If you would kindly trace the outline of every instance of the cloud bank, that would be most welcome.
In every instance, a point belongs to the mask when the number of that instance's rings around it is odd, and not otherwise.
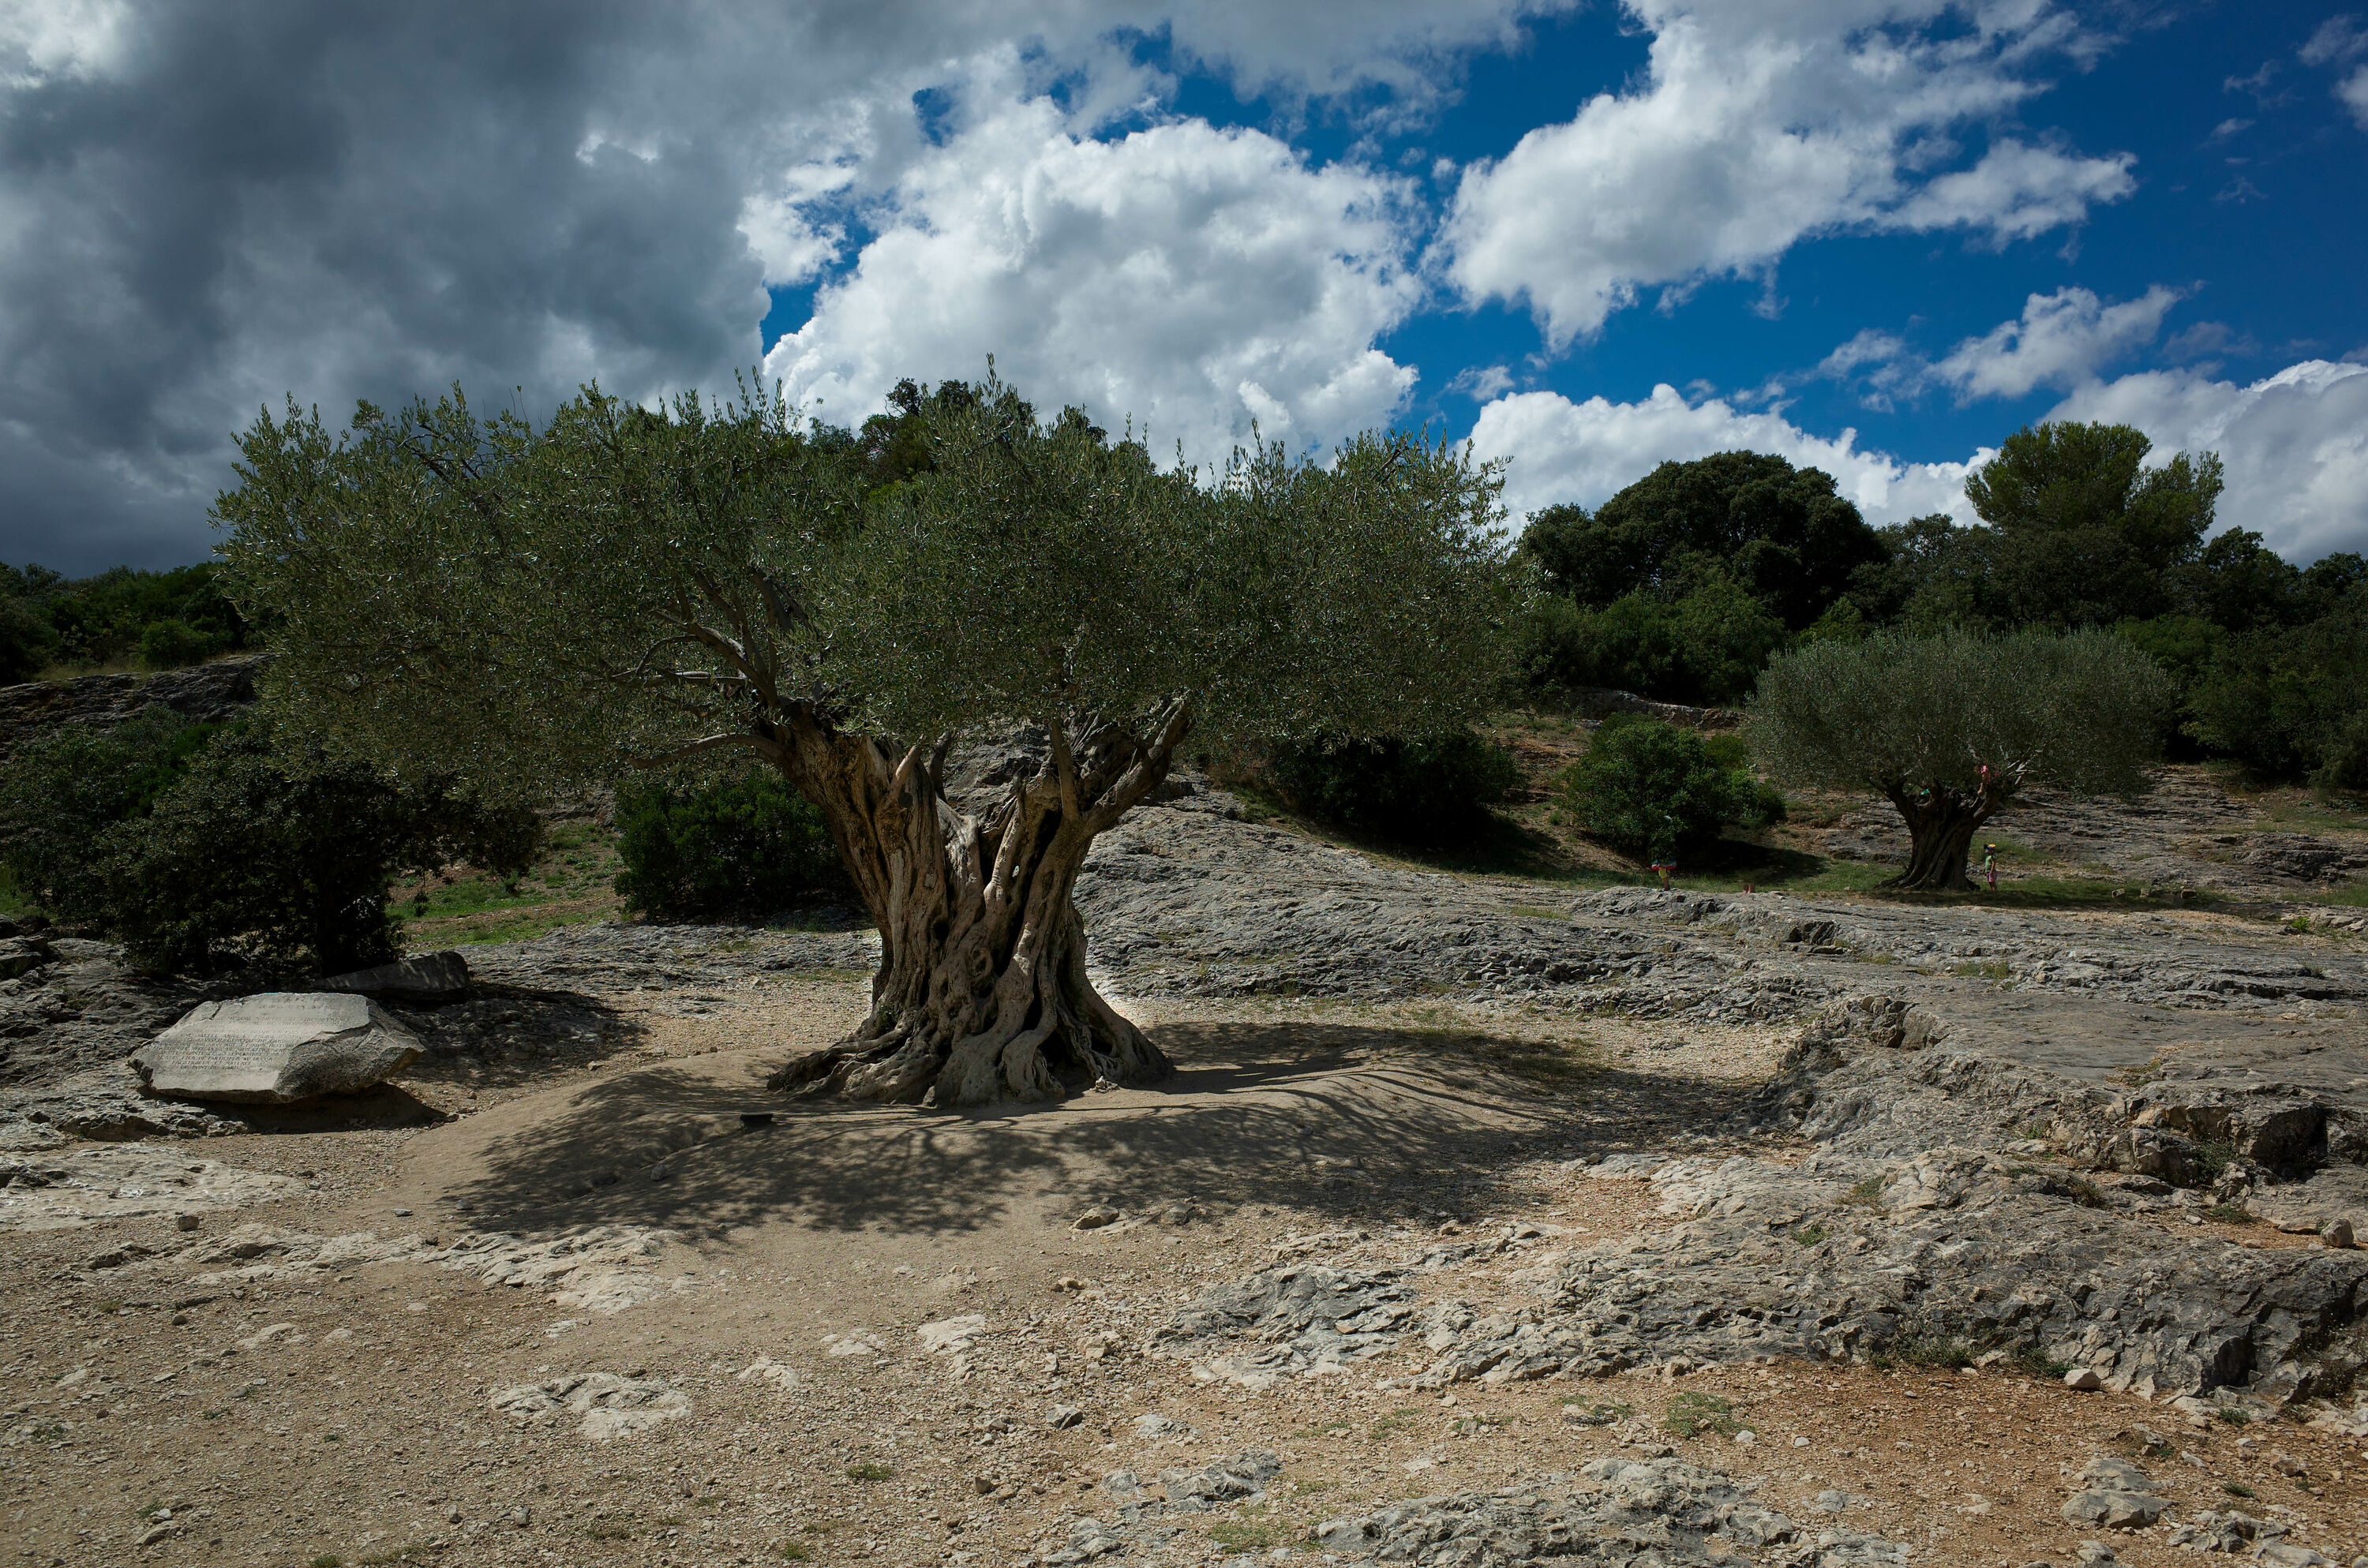
[[[2093,205],[2121,199],[2135,188],[2128,153],[2090,156],[2001,135],[1970,165],[1948,169],[1956,131],[2009,109],[2039,89],[2027,72],[2032,56],[2077,40],[2065,14],[2040,4],[1973,8],[1971,31],[1928,36],[1922,29],[1960,8],[1942,0],[1630,0],[1627,8],[1654,36],[1647,76],[1633,91],[1594,97],[1567,122],[1530,131],[1507,156],[1465,172],[1445,225],[1446,274],[1469,302],[1527,302],[1554,346],[1591,334],[1650,287],[1681,290],[1705,278],[1759,274],[1803,238],[1846,230],[1967,230],[2001,244],[2078,222]]]
[[[1642,402],[1616,403],[1600,396],[1577,403],[1554,392],[1526,392],[1502,398],[1484,407],[1470,442],[1475,457],[1508,460],[1506,504],[1517,520],[1551,504],[1572,502],[1593,507],[1664,461],[1681,461],[1736,449],[1780,455],[1800,467],[1817,467],[1835,476],[1839,491],[1878,526],[1940,512],[1972,520],[1961,490],[1971,463],[1987,460],[1987,449],[1967,462],[1910,463],[1857,447],[1854,429],[1828,438],[1804,431],[1778,412],[1746,412],[1717,397],[1690,402],[1672,386],[1662,384]]]

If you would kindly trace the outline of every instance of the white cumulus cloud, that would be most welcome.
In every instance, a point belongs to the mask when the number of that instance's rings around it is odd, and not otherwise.
[[[2157,284],[2138,299],[2109,305],[2089,290],[2075,287],[2029,296],[2021,317],[1961,343],[1933,368],[1934,378],[1957,389],[1962,398],[2021,396],[2041,386],[2069,388],[2094,378],[2102,365],[2153,343],[2167,313],[2183,296],[2183,291]]]
[[[2227,486],[2216,514],[2221,522],[2257,530],[2280,552],[2302,562],[2336,550],[2368,551],[2368,365],[2309,359],[2247,385],[2216,380],[2192,370],[2144,371],[2078,389],[2046,416],[2051,419],[2115,422],[2136,426],[2153,440],[2158,460],[2179,450],[2216,450],[2226,462]]]
[[[1804,238],[1845,229],[1972,230],[2001,244],[2078,221],[2092,204],[2121,199],[2135,188],[2129,155],[2089,156],[2000,135],[1971,166],[1951,169],[1958,128],[2000,116],[2039,89],[2028,74],[2035,52],[2078,41],[2067,21],[2044,0],[1971,9],[1934,0],[1626,0],[1626,8],[1654,37],[1647,73],[1634,89],[1592,97],[1570,121],[1532,130],[1503,158],[1465,170],[1441,241],[1447,276],[1470,301],[1526,301],[1556,347],[1590,333],[1645,290],[1762,270]],[[1935,29],[1944,17],[1973,24]]]
[[[2338,98],[2347,107],[2355,120],[2363,131],[2368,131],[2368,66],[2362,66],[2341,82],[2336,89]]]
[[[1343,163],[1315,168],[1285,143],[1255,131],[1219,131],[1198,119],[1162,124],[1107,142],[1089,138],[1051,101],[981,95],[971,119],[941,145],[918,153],[865,220],[876,232],[846,275],[819,291],[811,320],[771,348],[765,370],[833,420],[859,420],[899,378],[976,377],[992,353],[1003,375],[1043,406],[1076,402],[1112,425],[1130,415],[1163,453],[1178,438],[1196,461],[1218,458],[1257,421],[1268,437],[1318,445],[1391,417],[1417,376],[1372,345],[1418,304],[1420,288],[1406,266],[1412,226],[1401,181]]]
[[[1778,412],[1746,412],[1717,397],[1690,402],[1673,387],[1662,383],[1644,401],[1619,403],[1599,396],[1577,403],[1554,392],[1527,392],[1502,398],[1483,409],[1471,439],[1474,454],[1483,459],[1508,459],[1506,505],[1516,518],[1558,502],[1597,506],[1663,461],[1691,460],[1726,450],[1746,449],[1780,455],[1798,466],[1820,468],[1836,478],[1839,490],[1878,526],[1940,511],[1968,522],[1972,514],[1963,496],[1963,481],[1971,465],[1987,460],[1989,450],[1978,451],[1969,462],[1912,463],[1858,447],[1853,429],[1830,438],[1804,431]]]

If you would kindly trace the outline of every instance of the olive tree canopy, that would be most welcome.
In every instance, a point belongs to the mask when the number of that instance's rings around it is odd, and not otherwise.
[[[784,1069],[777,1081],[886,1100],[1042,1098],[1085,1080],[1153,1080],[1167,1062],[1088,983],[1072,886],[1092,840],[1158,786],[1188,734],[1279,737],[1445,731],[1485,704],[1505,667],[1523,587],[1501,541],[1497,471],[1420,437],[1360,437],[1320,465],[1258,444],[1215,472],[1157,468],[1139,443],[1110,440],[1075,409],[1048,421],[994,378],[908,401],[889,483],[851,433],[799,422],[776,394],[639,409],[588,388],[539,429],[513,412],[481,419],[458,394],[390,415],[363,404],[350,431],[334,434],[313,414],[263,415],[242,439],[241,483],[215,506],[241,594],[283,619],[269,684],[283,711],[391,762],[559,787],[707,753],[742,753],[777,768],[819,806],[883,940],[871,1017],[845,1041]],[[945,798],[944,760],[957,731],[1027,722],[1049,737],[1043,765],[974,818]]]
[[[1788,781],[1879,794],[1898,809],[1912,835],[1909,864],[1889,886],[1927,890],[1970,889],[1965,862],[1972,835],[2027,784],[2046,782],[2086,793],[2135,794],[2146,787],[2146,767],[2157,758],[2173,700],[2173,686],[2154,661],[2118,635],[2093,630],[2064,633],[2028,631],[1993,637],[1953,631],[1925,639],[1883,631],[1861,642],[1816,642],[1775,660],[1763,674],[1749,709],[1747,733],[1770,772]]]

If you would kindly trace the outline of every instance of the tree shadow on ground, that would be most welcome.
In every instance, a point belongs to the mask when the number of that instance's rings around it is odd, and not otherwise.
[[[744,1057],[647,1068],[591,1086],[544,1119],[498,1137],[483,1150],[483,1170],[447,1194],[507,1228],[546,1230],[609,1222],[671,1227],[706,1240],[755,1225],[916,1233],[973,1231],[1039,1215],[1049,1225],[1098,1200],[1137,1213],[1185,1199],[1215,1205],[1288,1204],[1344,1223],[1484,1207],[1508,1159],[1522,1148],[1551,1158],[1626,1148],[1728,1122],[1737,1104],[1734,1086],[1593,1062],[1544,1070],[1538,1043],[1463,1033],[1324,1024],[1233,1023],[1171,1026],[1152,1032],[1179,1065],[1174,1079],[1154,1089],[1078,1096],[1051,1105],[942,1111],[791,1100],[760,1089],[763,1064]]]
[[[638,1047],[651,1032],[645,1023],[622,1012],[612,1001],[566,989],[482,983],[472,986],[468,1002],[506,1006],[512,1015],[481,1039],[454,1039],[451,1032],[472,1016],[461,1004],[396,1004],[392,1011],[431,1046],[428,1053],[402,1074],[407,1080],[473,1087],[512,1087],[541,1081],[554,1072],[586,1067]]]

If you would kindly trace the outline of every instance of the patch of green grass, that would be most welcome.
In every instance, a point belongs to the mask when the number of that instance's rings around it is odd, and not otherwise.
[[[2318,904],[2341,907],[2368,907],[2368,878],[2352,881],[2339,889],[2317,895],[2309,902]]]
[[[433,933],[433,940],[451,947],[524,940],[568,926],[604,922],[615,917],[611,908],[537,913],[522,913],[515,918],[478,923],[461,929]]]
[[[229,1414],[226,1408],[205,1411],[202,1418],[209,1420],[214,1420],[222,1418]]]
[[[2109,1207],[2109,1201],[2102,1191],[2094,1185],[2079,1177],[2066,1177],[2063,1184],[2074,1202],[2079,1206],[2100,1210]]]
[[[1281,1520],[1266,1517],[1263,1505],[1247,1504],[1241,1507],[1241,1517],[1218,1520],[1210,1527],[1210,1540],[1224,1547],[1237,1551],[1257,1551],[1288,1543],[1293,1534]]]
[[[2031,1120],[2017,1125],[2012,1131],[2016,1138],[2026,1141],[2047,1141],[2052,1137],[2053,1122]]]
[[[848,1479],[859,1482],[871,1483],[890,1479],[896,1473],[894,1467],[875,1462],[863,1462],[847,1466],[844,1472]]]
[[[1696,1391],[1685,1391],[1676,1395],[1666,1409],[1662,1424],[1664,1431],[1688,1440],[1707,1432],[1718,1436],[1731,1436],[1742,1428],[1733,1417],[1731,1402],[1722,1397]]]
[[[120,1300],[112,1298],[106,1298],[99,1301],[97,1304],[97,1311],[104,1315],[111,1315],[120,1312],[126,1304]]]
[[[341,1561],[336,1554],[324,1552],[316,1555],[310,1561],[309,1568],[341,1568]]]
[[[67,1435],[65,1426],[60,1423],[42,1423],[34,1426],[29,1436],[35,1443],[54,1443],[63,1441]]]
[[[1897,1331],[1871,1358],[1874,1365],[1884,1368],[1896,1365],[1951,1369],[1973,1364],[1975,1349],[1944,1323],[1913,1312],[1903,1319]]]
[[[1800,1227],[1790,1233],[1790,1239],[1804,1247],[1815,1246],[1828,1237],[1829,1233],[1824,1225],[1817,1222]]]
[[[1947,972],[1957,977],[1980,978],[1994,981],[2005,981],[2012,978],[2014,972],[2011,965],[2000,960],[1964,961],[1952,967]]]
[[[805,1546],[794,1541],[785,1541],[779,1544],[773,1549],[774,1554],[787,1561],[799,1562],[810,1560],[813,1554]]]
[[[2205,1218],[2225,1224],[2248,1226],[2257,1223],[2256,1217],[2237,1205],[2225,1203],[2209,1206],[2203,1211]]]
[[[2071,1364],[2055,1359],[2036,1346],[2027,1346],[2011,1353],[2009,1358],[2018,1369],[2032,1378],[2059,1381],[2072,1368]]]
[[[1372,1422],[1368,1430],[1371,1437],[1380,1439],[1398,1432],[1412,1430],[1417,1425],[1416,1419],[1421,1413],[1413,1407],[1401,1407],[1393,1410]]]
[[[2311,801],[2283,802],[2271,807],[2250,824],[2253,831],[2294,832],[2368,832],[2368,812],[2347,801],[2330,800]]]
[[[2240,1427],[2249,1425],[2250,1419],[2249,1414],[2242,1409],[2232,1406],[2224,1406],[2216,1412],[2217,1418],[2222,1424]]]
[[[2248,1499],[2255,1498],[2259,1495],[2255,1489],[2242,1483],[2232,1481],[2224,1481],[2221,1484],[2224,1492],[2237,1497]]]
[[[2235,1159],[2237,1153],[2233,1143],[2224,1141],[2198,1139],[2192,1141],[2188,1159],[2199,1179],[2198,1185],[2209,1186],[2216,1182]]]
[[[1843,1202],[1860,1206],[1872,1207],[1878,1203],[1884,1182],[1884,1176],[1876,1175],[1866,1178],[1853,1185],[1844,1196]]]
[[[1315,1480],[1304,1480],[1293,1483],[1292,1491],[1295,1495],[1318,1495],[1332,1491],[1335,1485],[1333,1482]]]
[[[588,1538],[596,1540],[622,1541],[635,1539],[629,1523],[621,1520],[598,1520],[589,1525],[585,1531]]]

